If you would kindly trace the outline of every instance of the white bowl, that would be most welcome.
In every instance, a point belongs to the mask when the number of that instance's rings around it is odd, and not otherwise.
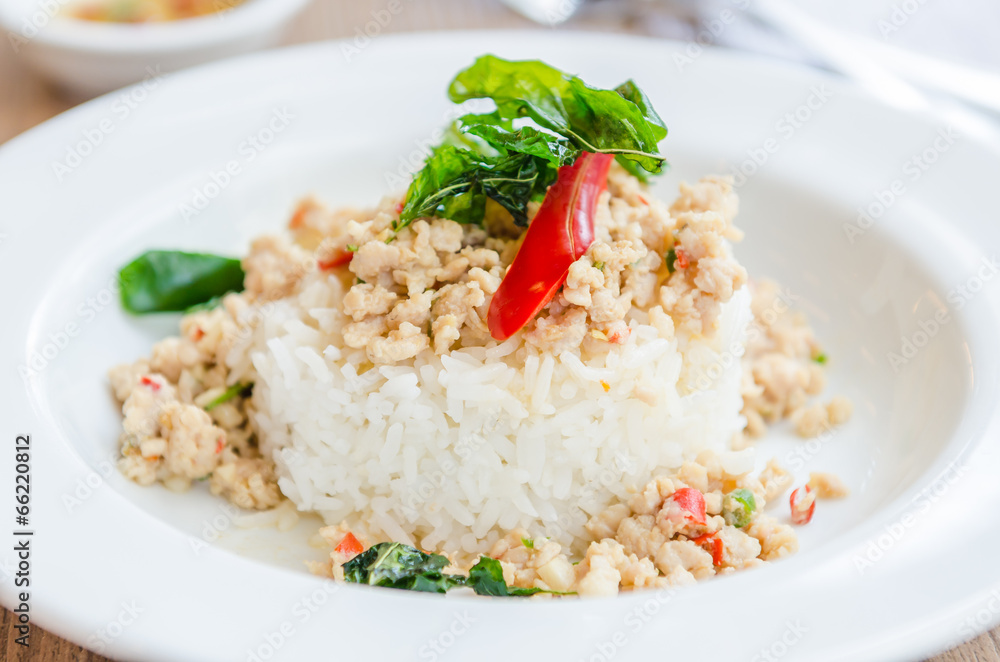
[[[816,72],[707,48],[691,63],[684,44],[585,33],[499,32],[383,36],[355,54],[336,42],[263,53],[186,71],[169,79],[125,119],[114,112],[117,94],[82,105],[0,147],[1,198],[0,287],[0,444],[0,501],[9,509],[14,492],[16,435],[31,434],[31,622],[114,658],[150,662],[326,662],[333,659],[506,662],[513,657],[565,661],[914,660],[1000,621],[995,595],[1000,594],[1000,343],[1000,268],[992,266],[1000,241],[995,182],[1000,155],[972,136],[942,137],[942,121],[885,107],[853,87]],[[153,343],[176,330],[176,317],[130,318],[115,302],[115,270],[139,253],[155,246],[239,255],[253,236],[278,230],[300,196],[313,193],[334,205],[366,205],[393,188],[454,110],[444,94],[453,73],[486,51],[508,58],[539,58],[605,87],[634,76],[671,128],[663,148],[673,167],[657,185],[664,196],[705,173],[738,171],[743,242],[735,249],[754,277],[775,277],[812,320],[830,358],[830,393],[845,393],[857,403],[854,418],[834,434],[806,442],[778,429],[757,444],[761,461],[775,456],[804,482],[810,471],[834,471],[852,488],[849,499],[822,502],[811,524],[800,528],[801,552],[788,560],[676,591],[637,591],[612,600],[508,601],[330,584],[307,574],[302,559],[322,557],[306,542],[319,523],[291,532],[236,527],[229,508],[202,484],[183,495],[134,484],[113,468],[122,420],[107,389],[106,368],[148,353]],[[16,545],[9,536],[0,545],[0,603],[12,609],[21,603]],[[787,517],[787,504],[775,501],[776,516]],[[512,647],[498,644],[501,632],[511,633]],[[16,526],[8,509],[2,534]],[[122,604],[143,611],[135,621]]]
[[[143,80],[157,80],[164,74],[197,64],[273,46],[279,42],[287,25],[308,4],[309,0],[248,0],[232,9],[199,18],[139,24],[105,23],[74,19],[65,15],[65,9],[76,0],[0,0],[0,22],[12,47],[38,72],[58,85],[76,94],[92,96]]]

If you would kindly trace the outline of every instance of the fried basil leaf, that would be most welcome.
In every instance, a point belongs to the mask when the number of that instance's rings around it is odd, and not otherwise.
[[[489,54],[477,59],[473,65],[458,74],[449,86],[449,98],[456,103],[478,98],[491,98],[497,106],[493,116],[509,120],[528,117],[540,126],[566,138],[581,150],[616,154],[620,163],[630,162],[653,174],[660,173],[666,160],[658,152],[657,143],[667,134],[663,123],[640,90],[631,80],[615,90],[603,90],[589,86],[576,76],[568,75],[540,61],[508,61]]]
[[[555,179],[556,170],[550,167],[547,159],[528,153],[513,153],[490,156],[449,145],[443,145],[436,148],[426,160],[423,168],[415,177],[408,190],[405,203],[395,230],[401,229],[417,218],[433,216],[450,219],[460,223],[480,223],[484,217],[487,198],[491,198],[508,210],[519,225],[527,225],[527,204],[537,192],[543,192]]]
[[[448,558],[440,555],[428,555],[410,546],[394,542],[376,544],[344,565],[344,579],[349,582],[416,591],[444,593],[452,587],[464,585],[465,577],[443,574],[442,569],[449,564]]]
[[[452,588],[466,586],[472,588],[478,595],[509,597],[529,596],[538,593],[551,592],[536,588],[526,589],[506,586],[500,561],[483,555],[470,571],[469,577],[445,574],[441,571],[450,563],[446,557],[434,554],[428,555],[408,545],[393,542],[376,544],[344,565],[344,579],[349,582],[416,591],[444,593]]]
[[[547,592],[542,589],[536,588],[524,589],[526,588],[509,587],[504,581],[502,568],[500,562],[488,556],[483,556],[470,570],[466,585],[472,588],[478,595],[512,597],[530,596],[538,593]]]
[[[499,152],[506,154],[515,153],[523,153],[541,158],[556,166],[569,165],[573,163],[581,152],[568,141],[557,136],[539,131],[531,127],[522,127],[516,130],[508,130],[502,126],[482,123],[465,126],[463,132],[479,137]]]

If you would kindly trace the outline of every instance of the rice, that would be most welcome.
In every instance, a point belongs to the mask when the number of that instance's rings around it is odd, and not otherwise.
[[[716,335],[662,339],[643,311],[634,308],[627,319],[631,332],[628,340],[604,353],[580,356],[580,350],[540,354],[518,334],[504,342],[458,349],[439,355],[430,349],[390,366],[371,366],[363,351],[333,346],[335,335],[304,323],[336,319],[338,294],[316,283],[298,296],[277,301],[255,330],[246,351],[258,377],[253,395],[255,419],[264,454],[275,458],[281,491],[302,511],[317,510],[328,523],[345,523],[368,538],[400,541],[430,550],[471,556],[484,553],[508,531],[521,526],[534,535],[549,537],[580,554],[586,545],[585,521],[651,478],[706,450],[726,451],[733,436],[743,429],[740,356],[751,315],[749,294],[742,288],[723,307]]]

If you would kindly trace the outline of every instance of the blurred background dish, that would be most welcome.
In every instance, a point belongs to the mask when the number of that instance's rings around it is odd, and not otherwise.
[[[305,7],[309,0],[200,0],[181,4],[169,0],[0,0],[0,20],[12,49],[40,74],[74,96],[94,96],[135,82],[152,79],[165,73],[202,63],[276,45],[280,42],[290,21]]]

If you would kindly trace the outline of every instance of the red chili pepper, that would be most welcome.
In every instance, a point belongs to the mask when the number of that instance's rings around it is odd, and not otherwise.
[[[707,543],[711,545],[711,550],[714,566],[722,566],[724,550],[724,543],[718,536],[718,532],[714,533],[706,534],[690,540],[699,546],[703,546]]]
[[[225,438],[221,437],[217,440],[217,442],[215,450],[215,454],[217,454],[221,453],[224,448],[225,444],[224,439]]]
[[[681,508],[689,513],[689,519],[699,524],[705,524],[706,520],[706,506],[703,494],[697,489],[688,487],[684,487],[674,492],[671,498],[674,503]]]
[[[538,212],[530,224],[520,248],[492,300],[488,316],[488,323],[492,338],[504,341],[525,326],[550,301],[565,279],[570,266],[586,252],[594,240],[594,215],[598,198],[607,186],[607,175],[613,159],[613,155],[584,152],[573,164],[559,168],[557,180],[549,189]]]
[[[317,265],[320,270],[329,270],[350,263],[354,256],[354,252],[343,249],[338,249],[331,254],[331,256],[326,259],[317,261]]]
[[[363,546],[351,532],[348,532],[334,550],[341,554],[352,556],[359,554],[364,550]]]
[[[154,392],[160,391],[161,385],[150,377],[148,376],[143,376],[139,379],[141,384],[149,387]]]
[[[681,270],[686,269],[689,265],[689,259],[684,250],[680,248],[676,248],[675,251],[676,258],[675,265],[676,268]]]
[[[803,503],[807,496],[811,494],[812,490],[808,484],[798,488],[791,493],[789,500],[791,512],[791,519],[794,524],[801,525],[808,524],[812,519],[814,512],[816,503],[814,498],[809,502],[808,507],[803,507]]]
[[[397,215],[402,213],[402,212],[404,208],[404,202],[400,201],[395,207],[395,210]]]
[[[302,227],[304,223],[305,214],[310,210],[310,206],[302,203],[296,210],[289,222],[288,227],[293,230]]]

